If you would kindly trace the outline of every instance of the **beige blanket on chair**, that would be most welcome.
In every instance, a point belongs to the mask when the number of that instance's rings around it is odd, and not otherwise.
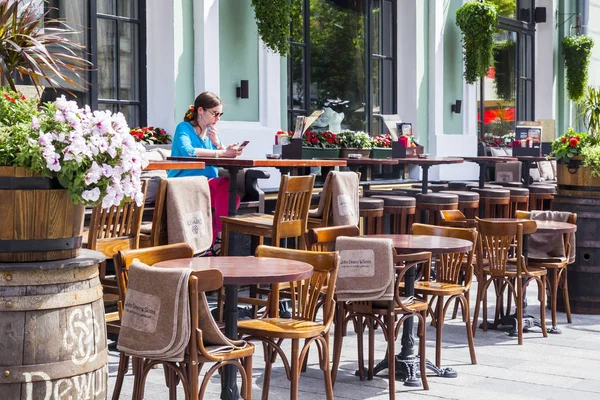
[[[324,211],[326,198],[326,194],[331,189],[331,209],[332,219],[329,226],[358,225],[359,211],[359,178],[357,173],[353,172],[348,172],[330,171],[325,180],[317,209],[309,211],[309,217],[318,218],[322,217]]]
[[[393,248],[391,239],[378,239],[339,237],[336,241],[336,249],[340,255],[340,263],[336,288],[337,300],[344,301],[389,300],[394,299],[395,271],[393,263]]]
[[[567,257],[562,233],[535,233],[530,235],[529,242],[529,252],[528,257],[535,259],[564,259]],[[538,220],[567,222],[571,213],[559,211],[531,211],[531,220]],[[571,250],[568,256],[570,265],[575,261],[575,251],[576,247],[575,238],[575,233],[571,233],[570,240]]]
[[[188,280],[191,272],[190,268],[180,268],[172,269],[151,267],[135,259],[129,269],[129,277],[117,348],[129,355],[172,361],[183,361],[186,347],[190,338],[190,318]]]
[[[170,244],[188,242],[196,254],[208,250],[212,243],[212,219],[209,188],[207,178],[202,176],[196,177],[168,178],[166,203],[167,207],[167,221],[168,243]]]

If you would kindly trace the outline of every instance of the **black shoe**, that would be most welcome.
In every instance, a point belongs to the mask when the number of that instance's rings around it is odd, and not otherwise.
[[[279,303],[279,316],[280,318],[291,319],[292,315],[290,309],[290,304],[289,300],[280,300]]]

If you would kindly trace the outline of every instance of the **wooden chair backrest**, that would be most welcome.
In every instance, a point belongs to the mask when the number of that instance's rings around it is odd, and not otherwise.
[[[161,178],[158,184],[154,207],[154,211],[152,219],[151,246],[159,246],[161,234],[166,234],[167,229],[166,218],[166,200],[167,186],[168,182],[167,179]]]
[[[292,298],[292,318],[310,321],[315,321],[317,306],[320,302],[323,287],[327,283],[328,287],[323,304],[323,320],[326,326],[332,323],[334,315],[334,295],[339,263],[339,256],[338,252],[317,252],[291,249],[268,246],[258,246],[255,255],[258,257],[271,257],[305,262],[311,264],[314,269],[312,277],[302,281],[290,282],[290,291]]]
[[[446,226],[462,228],[467,228],[467,220],[465,215],[459,210],[439,210],[440,219],[440,223],[442,226]]]
[[[318,251],[333,251],[335,246],[335,242],[338,237],[346,236],[355,237],[360,235],[360,231],[358,227],[354,225],[347,225],[343,226],[338,226],[310,229],[306,235],[307,250]]]
[[[330,171],[326,177],[326,181],[328,184],[324,191],[320,195],[325,196],[325,200],[324,204],[323,213],[321,219],[321,227],[329,227],[329,220],[331,216],[332,210],[332,206],[333,186],[331,181],[333,176],[334,171]],[[358,181],[360,182],[361,172],[355,172],[358,176]],[[359,190],[359,188],[356,189]]]
[[[488,266],[491,276],[499,277],[505,275],[507,263],[511,257],[510,253],[514,250],[514,257],[517,261],[517,275],[522,275],[526,270],[525,263],[523,257],[523,224],[516,221],[487,221],[476,218],[476,224],[479,235],[479,245],[477,248],[477,261],[479,270],[483,268],[483,264],[484,257],[488,262]],[[516,243],[516,247],[512,245]]]
[[[114,257],[114,262],[116,273],[116,277],[119,294],[119,314],[122,315],[122,303],[125,299],[128,280],[128,269],[135,258],[148,265],[152,265],[162,261],[184,258],[192,258],[194,253],[190,245],[186,243],[178,243],[169,245],[139,249],[126,250],[117,252]]]
[[[87,248],[101,252],[108,258],[113,258],[114,254],[121,250],[137,249],[139,246],[139,238],[144,204],[137,206],[134,200],[126,200],[123,204],[105,209],[99,203],[92,211],[90,224]],[[145,198],[147,182],[143,181],[142,190]]]
[[[436,281],[441,282],[457,284],[460,282],[461,271],[463,264],[466,268],[465,281],[465,285],[470,285],[472,278],[473,268],[472,263],[476,245],[478,232],[475,228],[458,228],[454,227],[438,226],[416,223],[412,225],[412,234],[418,235],[439,236],[453,238],[462,239],[472,242],[472,247],[470,251],[463,252],[440,254],[435,257],[440,262],[437,264]]]
[[[273,225],[273,239],[277,240],[288,237],[302,237],[307,230],[308,214],[314,185],[315,175],[311,175],[305,176],[297,176],[293,177],[286,175],[282,175],[274,216]]]

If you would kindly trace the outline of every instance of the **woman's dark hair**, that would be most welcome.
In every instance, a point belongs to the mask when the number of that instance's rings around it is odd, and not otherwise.
[[[194,101],[194,105],[189,107],[184,117],[184,121],[189,122],[196,121],[198,108],[203,108],[204,110],[216,107],[222,104],[221,100],[218,96],[211,92],[206,91],[198,95]]]

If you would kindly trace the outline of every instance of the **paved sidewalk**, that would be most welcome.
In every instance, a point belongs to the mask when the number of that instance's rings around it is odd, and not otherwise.
[[[475,343],[478,365],[471,365],[467,346],[464,326],[459,318],[448,323],[444,327],[442,356],[443,366],[455,369],[458,373],[458,378],[452,379],[428,375],[430,390],[405,387],[401,380],[397,381],[397,399],[530,399],[600,399],[600,315],[573,315],[573,324],[566,324],[566,315],[559,312],[558,321],[563,334],[543,338],[540,332],[525,333],[523,346],[519,346],[516,339],[501,331],[476,331]],[[348,334],[345,339],[341,365],[334,391],[335,399],[388,399],[386,370],[371,381],[361,381],[354,374],[356,367],[356,340],[350,324]],[[318,367],[316,347],[311,349],[308,368],[300,380],[300,399],[325,399],[322,372]],[[272,376],[269,399],[289,399],[289,383],[285,376],[283,366],[280,362],[275,364]],[[169,399],[161,368],[152,371],[146,384],[146,399],[158,400]],[[260,399],[263,379],[262,347],[259,343],[254,357],[253,398]],[[110,351],[109,399],[112,394],[118,362],[118,352]],[[536,287],[532,286],[528,291],[528,313],[539,316]],[[429,325],[427,332],[427,354],[429,359],[435,360],[435,330]],[[219,399],[220,383],[218,374],[212,378],[207,394],[206,399]],[[376,357],[379,361],[384,356],[386,346],[380,329],[376,336]],[[131,399],[133,375],[127,374],[120,399]],[[550,313],[548,309],[546,322],[550,323]],[[183,399],[183,390],[177,397]]]

